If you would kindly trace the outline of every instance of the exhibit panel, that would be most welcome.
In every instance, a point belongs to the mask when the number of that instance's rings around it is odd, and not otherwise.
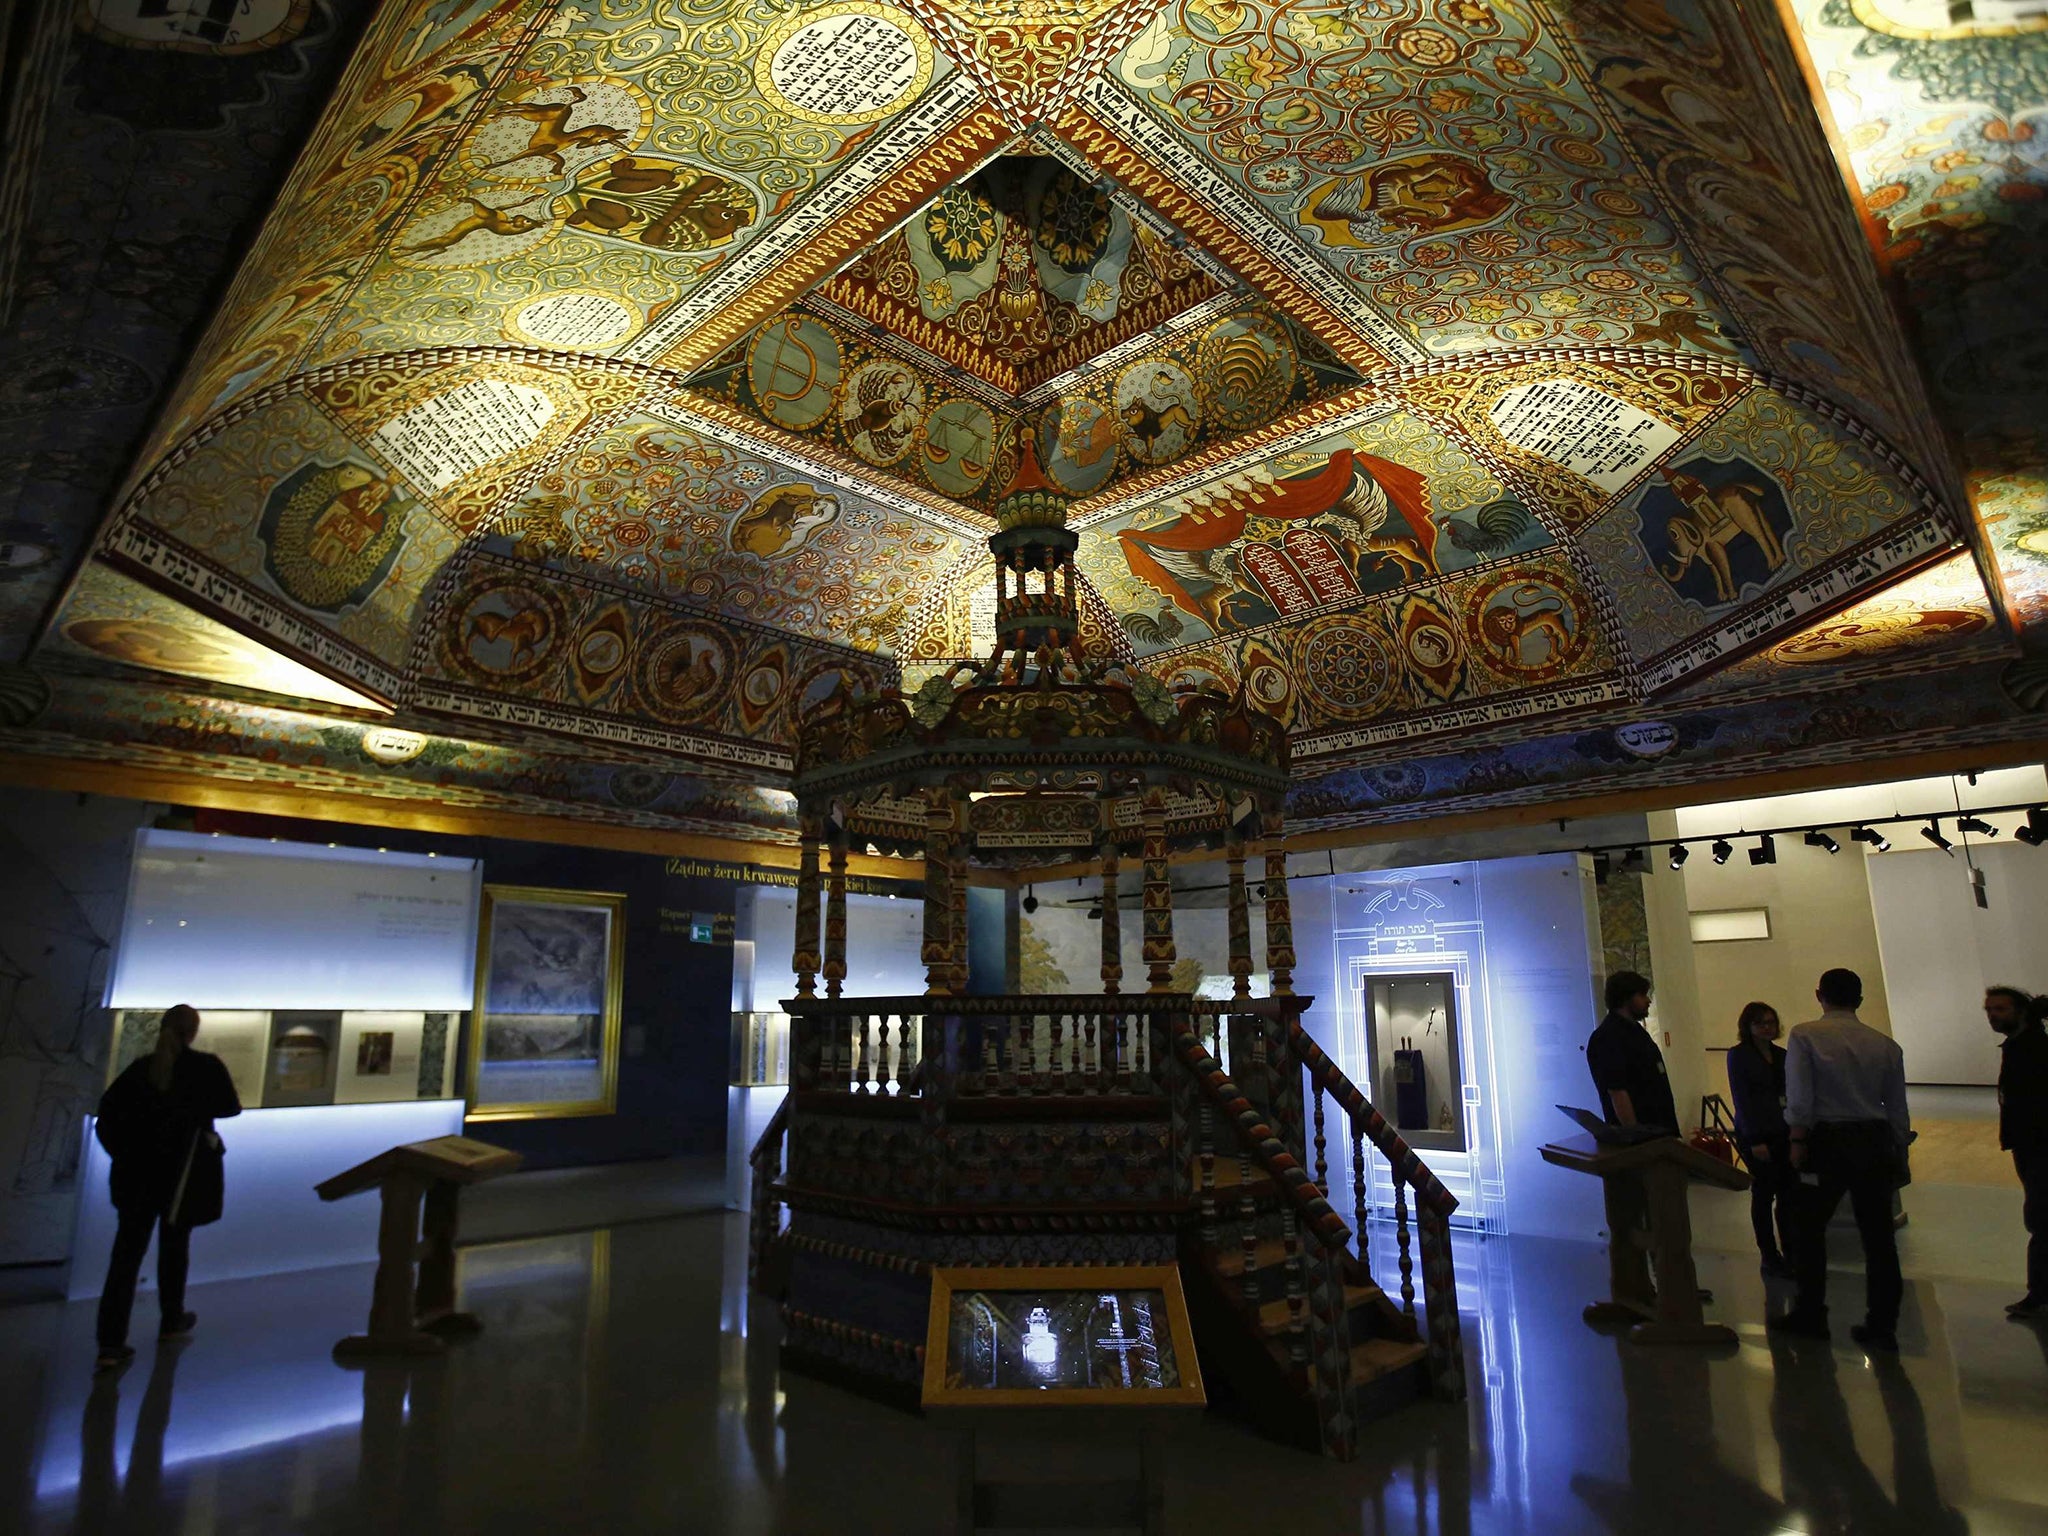
[[[1337,874],[1330,881],[1331,998],[1316,1011],[1333,1021],[1340,1063],[1460,1202],[1460,1217],[1486,1229],[1591,1238],[1601,1229],[1599,1204],[1543,1166],[1535,1148],[1566,1126],[1554,1105],[1587,1103],[1591,1095],[1582,1046],[1599,1018],[1594,992],[1599,961],[1590,866],[1573,854]],[[1393,1192],[1384,1167],[1375,1164],[1370,1202],[1376,1211],[1391,1211]],[[1297,916],[1297,942],[1304,947],[1307,930]]]

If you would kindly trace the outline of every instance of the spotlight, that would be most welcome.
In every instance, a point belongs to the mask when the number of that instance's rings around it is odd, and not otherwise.
[[[1689,847],[1682,842],[1671,845],[1669,857],[1669,867],[1674,870],[1682,868],[1689,856]]]
[[[1770,834],[1764,834],[1759,837],[1757,847],[1749,851],[1749,862],[1754,866],[1771,865],[1777,862],[1774,839]]]
[[[1642,869],[1646,862],[1643,849],[1636,847],[1630,847],[1624,852],[1621,867],[1624,872],[1636,871]]]
[[[1027,886],[1027,891],[1020,903],[1021,909],[1025,914],[1032,914],[1038,909],[1039,903],[1035,895],[1035,886]]]
[[[1953,843],[1941,832],[1939,819],[1931,819],[1927,827],[1920,829],[1920,835],[1929,842],[1949,856],[1953,857]]]
[[[1612,855],[1604,851],[1595,851],[1592,856],[1594,876],[1597,884],[1606,885],[1612,869]]]
[[[1733,846],[1725,837],[1714,841],[1711,845],[1710,851],[1715,865],[1724,865],[1734,852]]]
[[[1889,852],[1892,844],[1880,831],[1869,827],[1855,827],[1850,834],[1852,841],[1868,844],[1877,852]]]
[[[1834,837],[1822,830],[1811,830],[1806,833],[1803,840],[1807,846],[1823,848],[1831,855],[1840,853],[1841,845]]]
[[[1103,917],[1103,908],[1099,902],[1090,907],[1086,914],[1087,919],[1094,921],[1100,921]]]
[[[1997,837],[1999,828],[1974,815],[1959,818],[1957,825],[1960,831],[1987,837]]]
[[[2030,846],[2038,847],[2048,840],[2048,808],[2037,806],[2027,811],[2027,825],[2017,828],[2014,835],[2020,841]]]

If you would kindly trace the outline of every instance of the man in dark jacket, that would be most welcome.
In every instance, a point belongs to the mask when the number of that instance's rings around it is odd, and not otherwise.
[[[1600,1101],[1603,1118],[1615,1124],[1652,1126],[1679,1134],[1678,1115],[1661,1051],[1645,1025],[1650,1012],[1651,983],[1647,978],[1628,970],[1610,975],[1605,988],[1606,1014],[1586,1046],[1587,1061]]]
[[[99,1105],[94,1134],[111,1159],[110,1192],[119,1220],[98,1314],[98,1370],[111,1370],[134,1356],[126,1338],[140,1269],[154,1230],[157,1236],[161,1340],[188,1335],[197,1318],[183,1307],[191,1228],[220,1218],[224,1189],[222,1149],[212,1121],[240,1114],[241,1104],[227,1069],[218,1057],[190,1048],[201,1022],[196,1009],[180,1004],[164,1013],[153,1053],[131,1064],[107,1089]]]
[[[2048,1027],[2043,1024],[2048,998],[2032,998],[2015,988],[1998,986],[1987,989],[1983,1005],[1990,1026],[2003,1037],[1998,1085],[2000,1112],[2000,1145],[2011,1151],[2024,1193],[2023,1218],[2029,1234],[2026,1295],[2005,1309],[2011,1318],[2025,1320],[2048,1316]]]

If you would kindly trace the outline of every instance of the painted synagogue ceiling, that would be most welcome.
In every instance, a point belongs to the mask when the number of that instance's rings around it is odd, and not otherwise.
[[[37,663],[123,666],[394,715],[405,726],[779,783],[801,709],[838,688],[915,687],[990,641],[989,515],[1028,437],[1078,532],[1084,634],[1174,685],[1242,689],[1288,724],[1300,774],[1337,784],[1369,763],[1719,701],[1766,700],[1952,662],[2002,663],[2048,603],[2040,420],[1994,397],[2039,386],[1957,355],[1927,376],[1950,413],[1989,399],[1956,460],[1870,254],[1865,223],[1897,206],[1881,265],[1933,306],[1928,245],[2016,282],[1984,207],[2001,196],[2038,240],[2040,70],[1942,65],[1934,48],[2033,49],[2030,32],[1930,40],[1897,0],[1802,4],[1800,39],[1747,24],[1725,0],[1597,1],[1561,14],[1516,0],[1034,0],[997,6],[970,0],[663,0],[601,8],[534,0],[413,0],[375,15],[40,644]],[[1849,131],[1863,208],[1850,200],[1821,121],[1780,110],[1802,92],[1800,47],[1813,52],[1838,123],[1866,77],[1903,78],[1931,99],[1981,101],[1937,170],[1904,167],[1906,129],[1886,117]]]

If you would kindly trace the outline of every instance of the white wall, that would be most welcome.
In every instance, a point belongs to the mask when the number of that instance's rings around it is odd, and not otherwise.
[[[2048,991],[2048,851],[2008,841],[1974,849],[1971,857],[1984,873],[1988,908],[1976,907],[1964,859],[1929,848],[1873,856],[1868,862],[1869,894],[1888,981],[1892,1032],[1904,1051],[1909,1082],[1988,1085],[1997,1081],[1998,1042],[1981,1015],[1982,990],[1992,984],[2014,985],[2033,992]]]

